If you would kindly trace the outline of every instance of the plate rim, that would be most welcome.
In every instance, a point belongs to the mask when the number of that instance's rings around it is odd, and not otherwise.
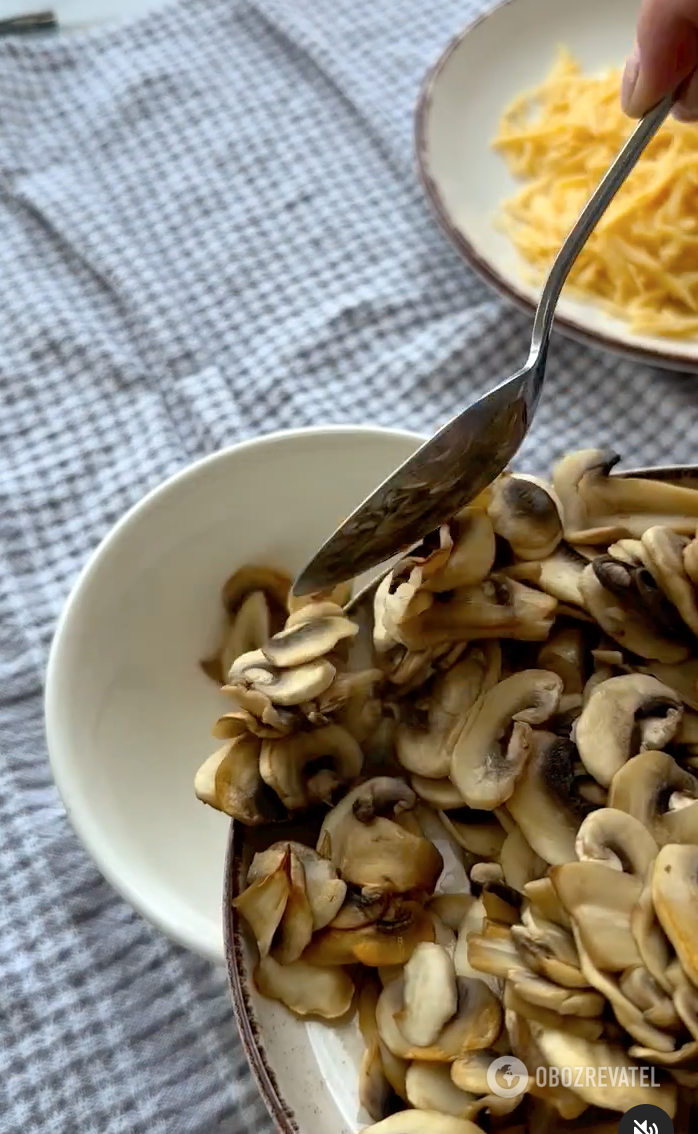
[[[500,296],[531,317],[535,310],[535,303],[497,270],[475,248],[471,241],[456,224],[443,198],[438,182],[431,171],[428,146],[430,117],[434,90],[442,73],[466,37],[482,24],[513,4],[524,0],[503,0],[477,16],[451,38],[437,59],[428,69],[420,85],[413,120],[413,147],[419,183],[440,229],[466,261]],[[554,328],[573,340],[656,368],[698,374],[698,341],[694,358],[676,354],[669,349],[660,351],[621,341],[605,332],[592,330],[568,315],[555,313]]]

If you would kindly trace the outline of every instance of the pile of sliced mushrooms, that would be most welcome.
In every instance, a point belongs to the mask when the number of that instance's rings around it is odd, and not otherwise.
[[[458,1134],[617,1130],[618,1114],[644,1102],[662,1107],[685,1134],[698,1120],[698,490],[614,474],[615,453],[588,450],[568,456],[555,467],[551,482],[508,472],[395,566],[376,588],[367,619],[346,614],[346,591],[288,602],[289,579],[267,568],[245,568],[225,586],[226,634],[218,656],[205,664],[232,704],[212,730],[222,745],[199,770],[194,788],[200,799],[246,825],[267,828],[269,848],[255,854],[235,906],[257,942],[256,987],[298,1015],[337,1020],[356,1010],[365,1045],[358,1092],[375,1134]],[[491,1092],[486,1070],[500,1054],[520,1057],[528,1071],[528,1087],[512,1099]],[[284,836],[284,826],[304,815],[312,846]],[[443,861],[456,852],[468,882],[455,888]],[[571,1086],[556,1085],[551,1069],[582,1068]],[[615,1068],[614,1087],[585,1070]],[[652,1086],[638,1069],[653,1068]]]

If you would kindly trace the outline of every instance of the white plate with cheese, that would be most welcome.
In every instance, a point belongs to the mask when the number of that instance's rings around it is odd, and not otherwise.
[[[608,96],[634,40],[637,0],[585,0],[509,0],[470,25],[451,42],[425,79],[416,111],[416,151],[422,186],[442,228],[470,264],[499,291],[527,310],[535,308],[547,255],[541,250],[534,265],[518,250],[521,246],[552,249],[551,234],[560,242],[598,180],[593,160],[609,165],[632,123],[621,115],[618,98]],[[698,125],[678,124],[671,118],[654,141],[659,149],[649,150],[615,202],[631,220],[613,219],[578,270],[585,269],[587,289],[583,292],[566,287],[558,307],[557,326],[568,335],[660,367],[698,372],[698,272],[691,274],[691,260],[698,263]],[[575,59],[586,87],[558,84],[570,105],[553,120],[548,105],[537,103],[515,123],[509,112],[515,101],[547,81],[563,50]],[[529,187],[531,204],[518,211],[518,245],[512,237],[512,225],[502,226],[506,203]],[[529,172],[524,179],[511,173],[511,158],[521,159],[527,144]],[[667,166],[662,190],[653,198],[643,190]],[[504,150],[493,145],[508,122],[509,135],[515,138]],[[571,139],[575,139],[577,174],[570,179]],[[532,180],[545,177],[547,181],[532,189]],[[626,267],[636,256],[640,267]],[[567,156],[557,159],[558,146]]]

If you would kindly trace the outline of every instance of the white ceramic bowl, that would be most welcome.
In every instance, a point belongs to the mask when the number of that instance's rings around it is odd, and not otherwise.
[[[192,781],[197,767],[216,745],[209,732],[225,701],[197,664],[216,644],[221,624],[220,587],[233,570],[249,561],[269,562],[295,573],[344,517],[421,441],[411,434],[366,427],[329,427],[276,434],[231,447],[186,469],[149,494],[114,527],[80,575],[59,622],[49,660],[46,694],[47,737],[53,774],[74,829],[106,878],[135,908],[176,942],[218,962],[223,958],[221,900],[228,819],[195,800]]]
[[[502,157],[490,148],[502,112],[516,95],[542,82],[554,63],[560,46],[568,47],[588,74],[621,65],[632,47],[639,0],[507,0],[468,27],[450,43],[425,80],[416,111],[416,152],[421,181],[441,227],[472,266],[499,291],[530,311],[538,300],[539,290],[525,281],[519,256],[505,233],[494,226],[498,205],[514,193],[519,184],[511,176]],[[679,340],[630,333],[629,327],[594,305],[564,296],[558,304],[556,326],[572,337],[611,349],[653,365],[686,370],[698,370],[698,338]]]

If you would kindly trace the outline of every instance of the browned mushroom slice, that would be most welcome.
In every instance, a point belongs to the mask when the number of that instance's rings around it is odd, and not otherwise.
[[[455,1117],[469,1117],[478,1096],[470,1092],[462,1091],[451,1078],[451,1067],[447,1064],[413,1061],[406,1074],[406,1089],[409,1102],[418,1110],[425,1110]]]
[[[283,668],[293,667],[313,662],[334,650],[340,641],[356,636],[359,628],[357,624],[344,616],[311,617],[307,622],[296,622],[278,633],[262,646],[262,652],[272,665]]]
[[[471,505],[461,510],[448,526],[452,542],[448,557],[444,564],[438,568],[425,584],[431,591],[442,592],[481,582],[489,573],[494,563],[496,551],[495,534],[490,520],[484,508]]]
[[[677,613],[656,585],[651,575],[644,567],[634,568],[609,556],[600,556],[587,566],[582,573],[580,584],[586,607],[604,632],[626,649],[641,657],[667,664],[675,664],[683,661],[689,656],[689,648],[685,640],[685,629]]]
[[[399,1018],[404,1006],[403,992],[404,984],[400,978],[391,982],[382,990],[377,1009],[377,1026],[384,1043],[397,1057],[424,1062],[450,1063],[466,1052],[489,1047],[498,1037],[502,1022],[502,1012],[499,1002],[482,980],[459,978],[457,983],[458,995],[457,1011],[444,1027],[435,1042],[427,1047],[413,1046],[403,1035],[399,1025]]]
[[[535,853],[546,862],[555,865],[576,860],[575,841],[580,823],[590,807],[576,796],[574,770],[576,750],[572,742],[547,732],[529,729],[529,757],[517,782],[513,793],[507,802],[507,808]],[[516,724],[514,733],[527,729],[526,725]]]
[[[389,812],[406,800],[413,807],[416,797],[403,781],[379,778],[368,782],[348,794],[327,817],[322,828],[317,849],[337,866],[345,880],[356,885],[396,893],[420,892],[426,894],[432,894],[443,867],[442,856],[430,840],[412,833],[380,812]]]
[[[452,959],[447,950],[438,944],[426,942],[418,945],[404,969],[403,1008],[396,1018],[400,1030],[408,1043],[415,1047],[428,1047],[436,1041],[446,1023],[455,1015],[458,1005],[458,996],[455,972]]]
[[[698,847],[692,846],[667,845],[661,849],[655,862],[652,879],[652,896],[657,917],[664,931],[675,950],[684,973],[694,985],[698,985]]]
[[[442,1114],[438,1112],[418,1109],[412,1109],[395,1114],[379,1123],[364,1129],[360,1134],[483,1134],[482,1128],[469,1120]]]
[[[562,538],[562,522],[555,496],[549,487],[535,477],[503,473],[491,486],[488,513],[497,535],[507,540],[516,556],[522,559],[544,559],[555,551]]]
[[[583,1073],[575,1075],[574,1088],[583,1100],[589,1104],[625,1112],[638,1105],[647,1104],[660,1107],[672,1118],[676,1107],[676,1087],[670,1084],[650,1085],[641,1078],[639,1065],[628,1056],[622,1047],[598,1041],[592,1043],[567,1031],[555,1031],[533,1024],[530,1029],[549,1067],[561,1069],[565,1067],[581,1069]],[[599,1074],[602,1067],[606,1074]]]
[[[315,934],[302,958],[309,963],[322,966],[349,965],[359,963],[372,968],[381,966],[404,965],[420,943],[433,941],[435,934],[433,922],[420,903],[412,901],[399,901],[388,916],[378,921],[352,929],[338,929],[332,925]]]
[[[546,877],[527,883],[524,889],[524,895],[539,914],[552,922],[564,928],[569,928],[571,924],[569,915],[560,901],[550,877]]]
[[[447,832],[452,836],[456,843],[469,853],[481,859],[494,859],[499,856],[506,834],[500,823],[492,811],[475,810],[464,806],[449,812],[439,812],[439,816]]]
[[[254,935],[262,959],[268,955],[275,935],[281,923],[288,901],[291,889],[290,866],[291,850],[287,847],[273,870],[265,876],[261,877],[246,889],[233,902],[233,906],[249,925]]]
[[[336,1019],[344,1015],[350,1008],[354,993],[354,985],[348,974],[339,968],[324,969],[300,959],[289,965],[282,965],[268,956],[262,959],[254,971],[253,977],[256,988],[265,997],[279,1001],[300,1017],[317,1016],[327,1019]]]
[[[373,1121],[379,1121],[400,1109],[406,1097],[406,1085],[405,1080],[408,1064],[389,1054],[388,1058],[391,1074],[389,1079],[383,1059],[383,1050],[377,1028],[375,1016],[378,999],[381,989],[380,982],[370,974],[365,974],[361,984],[358,1000],[358,1022],[365,1045],[359,1076],[359,1100]]]
[[[558,674],[563,681],[563,694],[582,694],[586,679],[586,657],[584,637],[580,629],[576,627],[566,627],[552,634],[549,640],[538,652],[538,663],[541,668]]]
[[[664,524],[681,533],[693,535],[698,518],[698,494],[695,490],[659,480],[608,475],[621,458],[611,450],[584,450],[565,457],[554,469],[553,484],[562,505],[566,538],[579,544],[590,529],[607,528],[606,538],[595,541],[609,543],[614,538],[632,537],[640,538],[647,529],[656,524]]]
[[[561,543],[551,555],[539,561],[523,561],[505,569],[507,577],[531,584],[555,598],[561,603],[573,608],[576,617],[583,612],[579,609],[585,606],[580,587],[581,574],[589,560],[569,544]]]
[[[614,775],[609,794],[609,805],[633,816],[643,824],[660,846],[670,843],[685,843],[698,844],[698,778],[680,766],[668,753],[647,751],[633,758]]]
[[[623,995],[641,1010],[646,1021],[661,1031],[678,1032],[681,1028],[681,1021],[674,1004],[645,967],[642,965],[633,967],[622,974],[619,983],[619,989]]]
[[[221,672],[224,678],[236,659],[240,655],[260,648],[268,639],[271,632],[271,622],[268,601],[263,591],[252,591],[246,597],[231,619],[231,623],[226,632],[219,654]]]
[[[513,721],[539,725],[555,712],[562,690],[562,680],[555,674],[532,669],[521,671],[504,680],[483,696],[477,711],[470,717],[453,750],[451,765],[451,778],[468,805],[473,808],[494,809],[510,798],[529,754],[516,745],[504,752],[501,740]]]
[[[576,842],[577,856],[580,862],[592,861],[602,863],[616,870],[635,875],[643,881],[658,851],[657,843],[643,823],[633,816],[621,810],[608,807],[595,811],[588,815],[580,827]]]
[[[260,759],[260,772],[265,782],[273,789],[289,811],[301,809],[318,800],[329,801],[334,790],[338,785],[351,782],[359,775],[363,761],[363,754],[356,740],[339,725],[331,724],[323,727],[281,738],[265,740],[262,744]]]
[[[547,870],[548,865],[532,848],[519,827],[515,826],[505,839],[500,852],[499,859],[506,884],[512,888],[522,893],[526,885],[531,881],[542,877]]]
[[[570,989],[587,987],[588,983],[581,972],[576,948],[572,934],[566,929],[538,915],[534,907],[529,906],[522,911],[522,924],[512,926],[511,932],[513,941],[523,961],[533,972],[545,977],[557,985]]]
[[[551,868],[550,877],[560,900],[578,928],[582,944],[596,966],[610,972],[618,972],[641,962],[630,926],[630,915],[643,887],[643,880],[600,863],[590,861],[569,863]]]
[[[554,1109],[556,1120],[553,1130],[558,1134],[560,1127],[560,1119],[571,1121],[577,1118],[587,1110],[588,1104],[573,1091],[559,1082],[557,1086],[550,1086],[549,1066],[538,1045],[532,1035],[532,1027],[536,1024],[515,1010],[507,1008],[505,1015],[505,1024],[512,1041],[512,1052],[525,1063],[529,1076],[529,1091],[532,1096],[543,1099]],[[538,1073],[541,1069],[545,1073],[540,1087],[538,1083]],[[591,1024],[593,1021],[576,1021],[580,1024]]]
[[[691,658],[684,662],[672,665],[661,663],[657,661],[648,661],[644,664],[639,666],[640,671],[650,673],[675,691],[687,706],[698,711],[698,658]]]
[[[231,686],[238,684],[247,685],[264,694],[277,706],[293,707],[315,699],[326,691],[334,680],[336,669],[326,658],[319,658],[289,669],[282,669],[269,662],[261,649],[238,657],[229,672],[228,679]]]
[[[337,916],[344,902],[347,892],[346,883],[340,879],[337,871],[333,864],[322,857],[309,847],[296,842],[279,842],[262,852],[257,853],[253,859],[247,875],[247,881],[250,886],[265,879],[282,861],[288,850],[301,862],[304,871],[305,887],[313,919],[313,927],[315,931],[324,928]]]
[[[673,690],[647,674],[629,674],[610,678],[598,686],[591,695],[575,726],[575,740],[583,763],[592,776],[604,786],[608,786],[616,772],[640,750],[662,748],[671,740],[679,726],[683,710],[682,702]]]
[[[410,782],[412,787],[420,798],[438,811],[454,811],[464,807],[464,802],[457,789],[448,777],[441,779],[431,779],[418,775],[411,775]]]
[[[481,932],[472,932],[467,935],[467,954],[469,963],[478,975],[482,973],[502,979],[507,978],[511,970],[521,966],[521,959],[509,928],[487,919],[483,924]]]
[[[195,793],[200,800],[238,820],[245,825],[254,826],[283,819],[288,814],[276,795],[264,782],[260,774],[259,761],[261,743],[257,737],[244,734],[237,737],[209,757],[197,772],[194,784]]]
[[[286,604],[289,615],[294,615],[302,611],[306,611],[308,615],[312,615],[315,608],[321,606],[330,605],[343,608],[348,604],[351,599],[353,588],[352,580],[338,584],[333,590],[317,592],[311,595],[295,596],[291,588],[287,596]]]
[[[679,612],[682,618],[694,635],[698,635],[698,603],[694,586],[685,569],[683,555],[689,541],[668,527],[656,526],[647,530],[642,537],[642,544],[648,559],[648,566],[662,590]]]

